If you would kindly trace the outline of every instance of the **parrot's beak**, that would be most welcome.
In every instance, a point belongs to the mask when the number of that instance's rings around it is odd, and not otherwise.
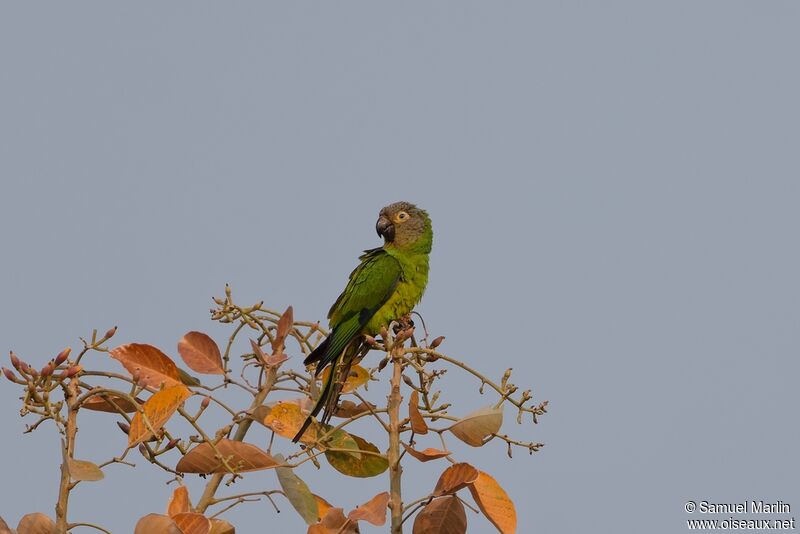
[[[376,224],[376,230],[378,235],[385,238],[387,242],[392,242],[394,238],[395,234],[395,228],[391,221],[387,217],[381,216],[378,220]]]

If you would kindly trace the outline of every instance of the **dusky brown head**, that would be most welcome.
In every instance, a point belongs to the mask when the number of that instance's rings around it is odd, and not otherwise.
[[[384,207],[380,212],[376,227],[377,234],[385,239],[385,244],[401,248],[406,248],[416,245],[421,245],[429,251],[432,238],[431,222],[427,212],[408,202],[400,201]]]

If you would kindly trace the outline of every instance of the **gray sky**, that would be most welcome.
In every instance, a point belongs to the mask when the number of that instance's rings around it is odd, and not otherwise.
[[[363,249],[379,245],[373,226],[380,207],[402,198],[428,209],[436,232],[429,287],[420,309],[434,335],[447,335],[443,350],[496,377],[513,366],[516,382],[552,404],[538,426],[517,427],[508,411],[504,430],[547,445],[532,457],[520,452],[510,461],[499,442],[478,450],[453,444],[457,457],[493,474],[516,502],[521,533],[683,532],[686,500],[721,502],[780,499],[800,510],[797,418],[800,264],[797,242],[800,163],[800,76],[798,72],[800,5],[795,2],[461,2],[425,3],[157,3],[150,9],[105,2],[4,3],[0,9],[0,237],[2,242],[0,345],[39,365],[92,329],[120,325],[116,342],[149,341],[175,356],[175,343],[186,330],[203,329],[221,340],[227,331],[210,323],[206,310],[228,281],[242,303],[264,300],[277,309],[292,304],[299,319],[322,319]],[[26,511],[53,513],[57,481],[57,438],[51,426],[23,437],[16,388],[1,386],[3,517],[12,524]],[[97,522],[116,532],[130,532],[137,516],[165,510],[168,478],[139,459],[137,468],[108,467],[105,482],[81,485],[73,496],[72,519]],[[386,488],[387,479],[349,480],[327,467],[300,471],[313,490],[348,510]],[[122,450],[125,441],[106,414],[89,414],[80,425],[79,457],[101,461]],[[266,504],[244,505],[227,515],[241,533],[302,529],[300,517],[283,501],[278,515]],[[470,381],[449,376],[447,393],[464,413],[488,403]],[[437,473],[410,465],[404,484],[407,502],[430,491]],[[273,472],[250,475],[241,487],[277,487]],[[469,512],[470,532],[493,532],[492,526]],[[188,477],[194,499],[201,493],[197,477]]]

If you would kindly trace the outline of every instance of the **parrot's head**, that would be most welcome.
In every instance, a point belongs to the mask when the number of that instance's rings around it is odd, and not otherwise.
[[[431,222],[427,212],[408,202],[401,201],[388,205],[381,210],[376,225],[376,230],[379,236],[383,237],[386,245],[390,245],[400,248],[406,248],[414,246],[427,244],[428,252],[430,248],[430,243],[432,235]]]

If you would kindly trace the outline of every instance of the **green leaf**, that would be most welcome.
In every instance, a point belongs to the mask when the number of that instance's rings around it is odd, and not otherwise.
[[[361,454],[356,454],[344,452],[338,452],[326,450],[325,455],[330,465],[340,472],[348,476],[364,478],[376,476],[382,473],[388,469],[389,463],[387,458],[383,455],[378,456],[379,452],[378,448],[374,445],[355,435],[347,435],[355,442],[357,446],[356,450],[361,451]],[[377,453],[375,454],[363,454],[363,452]],[[341,447],[334,447],[331,442],[331,448],[343,448]]]
[[[290,503],[307,524],[311,525],[319,521],[319,514],[317,501],[304,481],[295,474],[293,468],[283,467],[278,467],[276,470],[278,480],[283,491]],[[284,456],[277,454],[273,457],[281,464],[285,463]]]

